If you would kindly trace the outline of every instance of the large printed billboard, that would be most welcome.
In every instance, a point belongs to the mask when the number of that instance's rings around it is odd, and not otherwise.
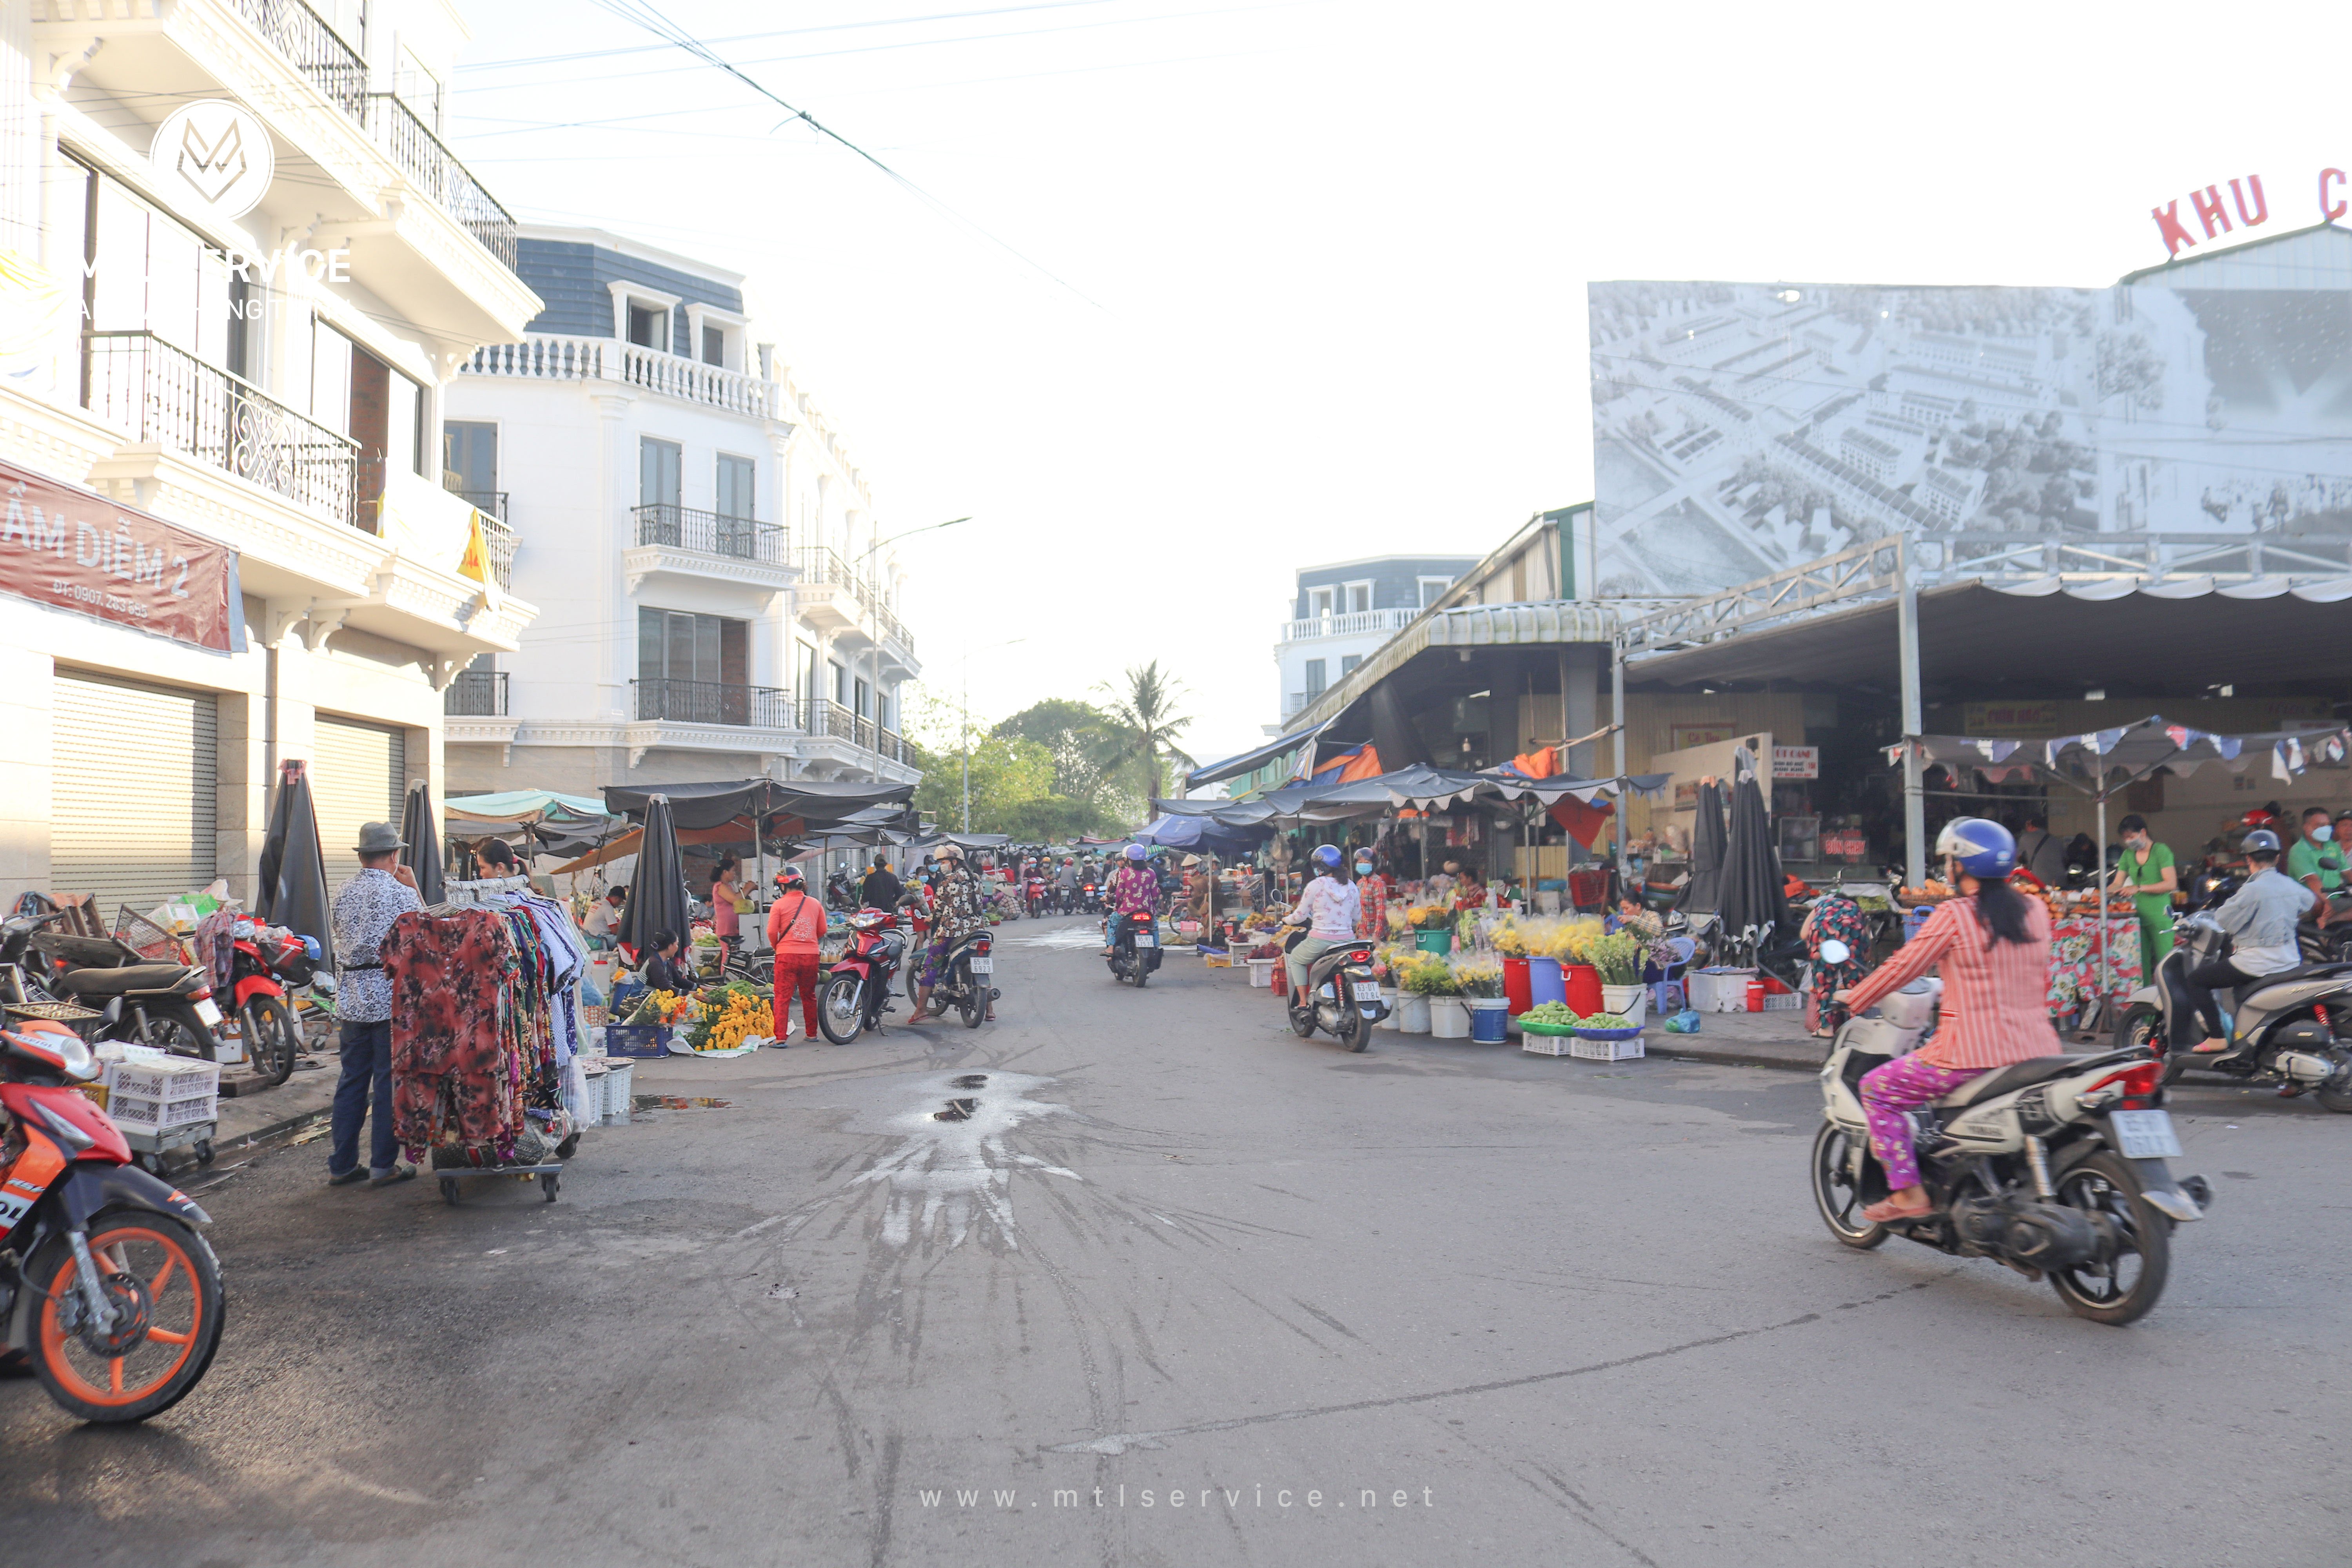
[[[2123,286],[2107,289],[1945,288],[1625,281],[1590,286],[1598,572],[1603,595],[1650,597],[1726,588],[1899,530],[1925,542],[1919,563],[1930,575],[2004,560],[2011,569],[2105,570],[2153,562],[2221,572],[2344,573],[2352,539],[2352,289]]]

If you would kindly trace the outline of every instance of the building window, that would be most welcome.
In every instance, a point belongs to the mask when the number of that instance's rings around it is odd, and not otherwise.
[[[1310,696],[1319,693],[1327,688],[1326,661],[1322,659],[1311,659],[1305,662],[1305,691]]]
[[[756,463],[754,459],[721,454],[717,458],[716,510],[721,516],[747,521],[756,519]]]
[[[1343,679],[1362,662],[1362,655],[1343,655],[1340,659],[1340,673]]]
[[[749,624],[708,615],[641,606],[639,614],[639,669],[641,681],[684,681],[740,685],[748,682]]]
[[[633,301],[627,307],[627,340],[630,343],[651,349],[667,351],[669,311],[661,308],[638,304]]]
[[[1423,576],[1419,579],[1419,601],[1421,609],[1427,609],[1438,600],[1452,584],[1454,579],[1441,576]]]
[[[498,427],[494,422],[450,421],[443,424],[443,487],[465,497],[477,508],[493,511],[498,486],[497,444]]]
[[[1369,582],[1345,584],[1346,613],[1357,614],[1369,612],[1372,607],[1372,584]]]
[[[869,684],[862,678],[854,681],[854,699],[853,710],[858,718],[869,718]]]
[[[701,358],[705,363],[724,368],[726,362],[726,343],[724,328],[705,324],[701,330]]]
[[[832,680],[832,700],[836,705],[846,707],[848,702],[848,689],[849,674],[845,666],[836,663],[831,666]]]
[[[798,644],[800,657],[799,670],[801,695],[804,698],[813,698],[820,694],[818,680],[818,656],[814,645],[803,641]]]
[[[1329,588],[1318,588],[1310,593],[1310,617],[1318,619],[1328,618],[1334,614],[1334,591]]]
[[[640,505],[677,507],[681,501],[682,451],[678,444],[647,437],[640,437]]]

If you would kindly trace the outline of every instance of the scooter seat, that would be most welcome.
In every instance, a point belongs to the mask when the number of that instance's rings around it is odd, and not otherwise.
[[[79,995],[112,995],[139,991],[165,990],[176,984],[187,972],[184,966],[170,963],[149,963],[101,969],[86,968],[71,971],[63,977],[64,988]]]
[[[1936,1102],[1942,1109],[1958,1109],[2085,1069],[2094,1057],[2060,1055],[2031,1058],[1985,1072]]]

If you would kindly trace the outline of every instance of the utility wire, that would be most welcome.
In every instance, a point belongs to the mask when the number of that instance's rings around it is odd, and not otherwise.
[[[790,116],[862,159],[933,210],[994,246],[1097,310],[1104,307],[1069,282],[950,207],[874,154],[814,119],[809,112],[789,102],[719,56],[714,49],[670,20],[647,0],[595,0],[600,7],[640,26],[737,79],[756,93],[787,110]]]

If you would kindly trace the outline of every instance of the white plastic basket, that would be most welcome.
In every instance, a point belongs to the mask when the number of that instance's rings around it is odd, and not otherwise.
[[[608,1124],[626,1123],[632,1118],[635,1062],[625,1058],[608,1058],[608,1070],[604,1079],[603,1121]]]
[[[1763,998],[1763,1011],[1768,1012],[1778,1012],[1801,1010],[1804,1001],[1802,994],[1794,992],[1781,994],[1767,994]]]
[[[1272,988],[1274,972],[1283,962],[1279,959],[1261,959],[1254,958],[1246,961],[1249,968],[1249,984],[1255,988]]]
[[[1550,1036],[1522,1031],[1523,1052],[1554,1057],[1567,1057],[1574,1054],[1573,1048],[1579,1042],[1574,1036]]]
[[[1747,984],[1756,973],[1753,969],[1732,969],[1718,972],[1693,971],[1685,976],[1686,995],[1691,1008],[1701,1013],[1727,1013],[1746,1011]]]
[[[107,1113],[119,1124],[157,1131],[218,1120],[216,1100],[210,1096],[173,1100],[163,1100],[110,1090]]]
[[[1579,1059],[1607,1062],[1644,1058],[1644,1040],[1638,1036],[1623,1040],[1591,1039],[1580,1036],[1562,1037],[1570,1048],[1568,1055]]]
[[[105,1080],[111,1094],[163,1103],[216,1098],[220,1067],[215,1062],[173,1060],[159,1062],[116,1062],[108,1066]]]

